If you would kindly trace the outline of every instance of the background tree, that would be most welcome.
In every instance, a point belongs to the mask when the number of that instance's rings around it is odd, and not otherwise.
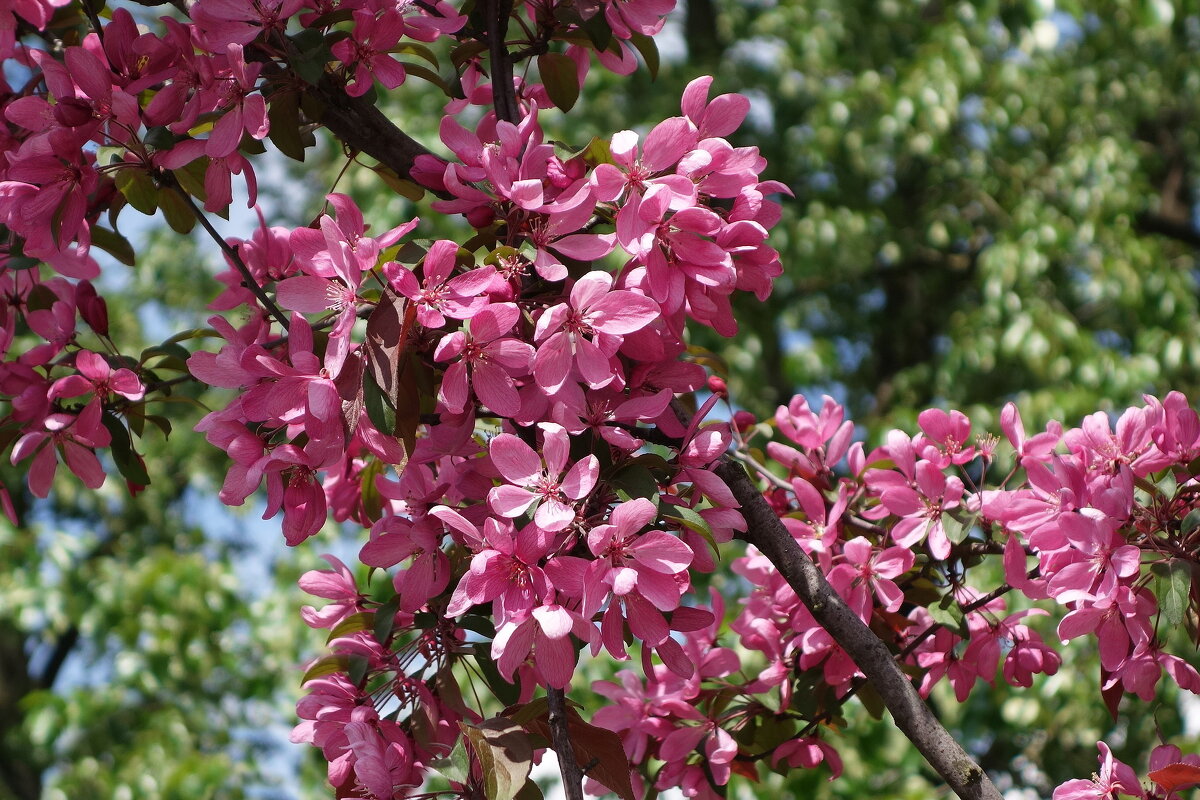
[[[741,306],[742,336],[719,345],[730,364],[738,401],[762,414],[798,388],[844,395],[857,418],[875,430],[913,418],[919,409],[936,402],[987,415],[998,399],[1017,398],[1036,417],[1077,418],[1100,398],[1117,408],[1158,387],[1195,387],[1197,306],[1194,276],[1196,119],[1195,8],[1168,3],[1041,4],[997,2],[900,4],[811,2],[752,4],[710,1],[690,3],[679,31],[684,47],[667,53],[656,83],[645,73],[607,81],[580,109],[594,122],[632,111],[649,119],[669,109],[677,87],[704,71],[750,95],[755,107],[739,143],[753,142],[797,195],[785,208],[778,244],[786,269],[766,308]]]
[[[1189,263],[1159,251],[1156,236],[1167,234],[1189,246],[1186,108],[1157,128],[1163,76],[1137,83],[1140,99],[1128,101],[1130,77],[1150,65],[1188,86],[1187,62],[1175,64],[1171,36],[1186,42],[1191,22],[1157,5],[1136,25],[1123,5],[1101,19],[985,5],[930,9],[914,20],[899,11],[801,5],[721,8],[695,2],[685,25],[691,65],[668,66],[660,85],[663,98],[698,64],[760,85],[754,119],[785,133],[771,163],[797,166],[785,261],[808,268],[788,274],[772,301],[773,317],[756,310],[739,315],[752,335],[749,356],[723,346],[739,402],[762,410],[791,394],[792,387],[833,389],[866,413],[873,425],[900,424],[930,402],[986,406],[1032,386],[1035,412],[1073,417],[1093,408],[1097,395],[1121,405],[1163,378],[1165,386],[1188,387],[1193,374],[1190,327],[1195,321]],[[587,112],[611,116],[620,95],[614,90],[584,100]],[[167,508],[186,489],[179,484],[153,506]],[[760,398],[748,387],[772,385],[777,396]],[[1078,93],[1084,114],[1063,114]],[[795,42],[778,39],[779,31],[804,31]],[[55,625],[67,643],[75,636],[60,620]],[[138,529],[133,519],[106,528]],[[635,79],[638,99],[652,95]],[[214,616],[213,623],[228,628],[230,617]],[[994,767],[1012,762],[1000,750]]]

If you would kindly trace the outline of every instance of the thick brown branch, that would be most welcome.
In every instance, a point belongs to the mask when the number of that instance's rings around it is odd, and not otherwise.
[[[318,84],[307,90],[321,101],[322,107],[318,121],[326,127],[340,140],[354,150],[367,154],[405,180],[410,177],[416,158],[423,155],[433,155],[430,151],[391,122],[375,104],[348,95],[332,76],[326,75]]]
[[[294,73],[288,73],[262,48],[252,47],[246,53],[247,59],[265,64],[263,76],[279,86],[298,85],[319,101],[320,111],[316,120],[349,148],[368,155],[403,179],[410,179],[416,158],[433,153],[399,128],[374,104],[360,97],[347,95],[344,85],[327,73],[315,84],[310,84]],[[294,57],[299,58],[289,41],[281,37],[277,43]],[[434,192],[445,199],[452,196],[444,192]]]
[[[513,60],[507,49],[506,40],[509,20],[512,10],[512,0],[485,0],[485,9],[493,99],[493,103],[498,119],[515,124],[519,122],[521,117],[515,94],[513,80]]]
[[[548,721],[552,740],[551,744],[557,756],[562,782],[562,786],[567,800],[584,800],[582,788],[583,773],[575,757],[574,749],[570,739],[566,705],[564,693],[561,689],[547,688],[548,710]]]
[[[896,724],[955,793],[964,800],[1000,800],[1001,795],[983,770],[940,723],[896,663],[888,647],[854,614],[787,530],[740,465],[725,458],[714,471],[729,487],[740,504],[749,528],[742,537],[769,559],[817,620],[859,667],[884,701]]]

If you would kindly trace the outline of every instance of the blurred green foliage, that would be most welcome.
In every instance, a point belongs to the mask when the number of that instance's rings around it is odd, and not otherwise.
[[[23,471],[6,465],[0,475],[14,496],[21,525],[0,520],[0,797],[4,800],[74,800],[78,798],[176,800],[292,797],[302,755],[285,742],[298,690],[298,664],[313,644],[297,613],[305,597],[294,584],[301,568],[270,526],[224,510],[215,496],[224,475],[223,455],[191,430],[206,405],[223,401],[184,383],[174,388],[170,403],[156,403],[148,410],[166,417],[173,428],[169,440],[152,424],[137,444],[154,482],[133,498],[111,463],[107,484],[97,493],[85,489],[62,467],[49,500],[34,502],[25,489]],[[196,293],[197,277],[211,271],[212,259],[170,233],[148,235],[134,269],[112,264],[107,294],[113,339],[135,352],[180,330],[204,324],[204,304],[214,292]],[[128,212],[121,222],[136,229],[136,215]]]
[[[748,93],[754,110],[735,143],[757,146],[793,193],[774,238],[787,270],[765,308],[751,299],[737,306],[742,335],[731,341],[693,334],[728,362],[736,403],[763,415],[797,391],[834,394],[873,433],[894,426],[912,429],[917,411],[932,404],[960,408],[987,427],[1004,401],[1018,399],[1028,426],[1136,402],[1144,391],[1182,390],[1195,398],[1200,378],[1200,317],[1197,294],[1197,159],[1200,155],[1200,8],[1195,2],[900,2],[896,0],[692,0],[667,29],[660,76],[616,77],[595,68],[571,118],[544,115],[552,136],[577,145],[620,126],[642,130],[677,111],[680,91],[697,74],[717,75],[714,91]],[[141,442],[154,485],[131,501],[115,481],[95,496],[59,480],[53,503],[29,504],[15,469],[1,476],[17,497],[24,525],[0,527],[0,798],[223,798],[287,796],[299,786],[320,797],[320,775],[308,757],[274,751],[270,727],[289,724],[296,663],[316,642],[297,620],[296,563],[272,570],[277,538],[256,553],[245,518],[230,518],[231,536],[214,535],[211,520],[224,457],[190,431],[199,411],[185,402],[165,408],[175,432]],[[1026,690],[980,689],[964,707],[938,696],[938,709],[1002,782],[1044,797],[1054,784],[1095,769],[1095,740],[1103,735],[1138,769],[1157,726],[1175,736],[1183,725],[1173,693],[1115,731],[1099,699],[1093,654],[1075,647],[1061,673]],[[155,340],[204,321],[196,273],[215,270],[214,256],[177,237],[155,235],[109,294],[117,341]],[[876,724],[853,702],[845,730],[828,732],[847,762],[846,776],[831,784],[824,769],[771,780],[780,797],[925,798],[932,793],[920,759],[891,726]],[[388,193],[371,171],[346,166],[342,152],[325,142],[285,181],[262,186],[274,222],[305,225],[319,210],[320,196],[333,188],[353,194],[378,226],[413,216],[414,204]],[[389,112],[406,131],[435,149],[442,97],[410,80]],[[425,215],[422,236],[451,235],[455,221]],[[730,794],[755,796],[768,788],[744,784]],[[267,581],[246,576],[246,565],[266,571]]]
[[[797,390],[834,393],[871,429],[910,425],[917,411],[932,404],[958,407],[983,422],[1007,399],[1019,399],[1027,418],[1075,420],[1099,407],[1122,407],[1146,392],[1176,388],[1194,395],[1200,364],[1195,263],[1197,100],[1200,96],[1200,21],[1195,3],[1135,2],[746,2],[692,0],[682,29],[685,51],[668,58],[656,84],[640,72],[630,80],[608,77],[580,109],[598,131],[615,118],[634,128],[675,112],[684,82],[706,72],[718,76],[713,91],[738,91],[750,95],[755,107],[737,143],[758,146],[770,164],[768,176],[786,182],[795,193],[773,238],[787,270],[765,310],[750,298],[739,306],[742,335],[728,343],[705,339],[733,365],[735,399],[744,406],[765,413]]]

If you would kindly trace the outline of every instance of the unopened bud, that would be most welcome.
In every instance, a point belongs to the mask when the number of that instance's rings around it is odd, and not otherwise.
[[[735,412],[732,418],[733,425],[738,432],[745,432],[754,427],[757,423],[757,419],[755,415],[748,411],[743,410]]]
[[[725,381],[716,375],[708,377],[707,382],[708,389],[714,394],[724,397],[728,397],[728,389]]]
[[[82,318],[96,333],[102,336],[107,336],[109,331],[109,324],[106,301],[98,296],[91,282],[83,279],[78,285],[76,291],[76,303]]]

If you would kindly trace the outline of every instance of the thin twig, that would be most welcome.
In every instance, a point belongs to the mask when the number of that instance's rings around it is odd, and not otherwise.
[[[556,754],[562,779],[562,786],[567,800],[584,800],[582,788],[583,773],[576,759],[574,749],[570,739],[564,690],[552,688],[547,688],[548,720],[551,736],[551,743]]]
[[[195,203],[193,199],[172,177],[167,184],[183,199],[207,233],[218,245],[226,256],[243,277],[243,285],[251,291],[267,311],[281,326],[285,331],[289,329],[289,319],[259,284],[235,248],[230,245],[211,224],[202,210]]]

